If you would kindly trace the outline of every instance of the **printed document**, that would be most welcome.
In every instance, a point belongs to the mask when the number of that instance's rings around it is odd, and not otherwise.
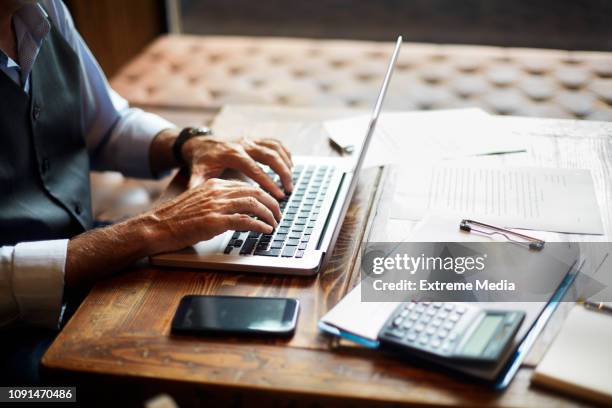
[[[394,163],[419,162],[429,162],[452,158],[499,153],[521,152],[527,149],[527,139],[521,135],[511,131],[505,126],[499,126],[495,118],[478,109],[446,110],[418,112],[384,112],[380,117],[366,156],[364,167],[371,167]],[[353,146],[355,150],[352,155],[356,156],[366,133],[370,117],[365,115],[357,117],[327,121],[323,125],[333,142],[342,147]]]
[[[523,167],[487,167],[473,165],[463,162],[440,165],[427,168],[401,168],[401,181],[396,184],[389,218],[418,220],[423,218],[427,212],[455,215],[457,219],[468,218],[502,227],[569,233],[594,234],[603,234],[604,231],[590,170]]]

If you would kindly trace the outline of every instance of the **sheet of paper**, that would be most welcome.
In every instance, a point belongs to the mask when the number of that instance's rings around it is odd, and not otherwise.
[[[478,109],[459,109],[421,112],[384,112],[379,119],[375,133],[366,157],[364,167],[369,167],[393,163],[420,162],[486,154],[525,151],[528,146],[527,139],[503,126],[498,126],[495,118]],[[333,141],[340,146],[356,146],[356,150],[361,146],[370,119],[368,115],[323,122],[324,126]]]
[[[320,319],[325,323],[369,340],[376,341],[379,332],[389,316],[399,304],[395,302],[362,302],[361,297],[361,288],[359,284],[352,290],[332,309]]]
[[[389,218],[402,219],[421,219],[429,212],[445,213],[459,218],[469,218],[501,227],[569,233],[603,234],[604,230],[595,194],[592,177],[589,170],[524,167],[483,167],[460,162],[443,164],[427,168],[402,168],[401,173],[401,183],[397,183]]]

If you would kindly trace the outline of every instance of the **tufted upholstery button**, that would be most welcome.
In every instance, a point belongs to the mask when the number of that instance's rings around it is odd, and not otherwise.
[[[592,63],[593,65],[593,69],[597,75],[602,76],[600,77],[607,78],[612,77],[612,61],[608,59],[597,59]]]
[[[487,90],[487,85],[485,81],[481,76],[473,75],[462,75],[457,78],[451,85],[454,90],[460,97],[465,98],[479,95],[483,93]]]
[[[525,71],[529,73],[537,75],[541,75],[547,73],[555,64],[551,59],[542,57],[532,56],[521,58],[520,63]]]
[[[513,114],[518,111],[521,106],[525,103],[524,99],[516,89],[504,89],[502,90],[494,91],[486,97],[489,104],[495,113],[506,115]]]
[[[560,68],[556,71],[555,75],[559,82],[566,87],[571,89],[575,89],[584,86],[587,82],[589,77],[588,73],[585,68],[568,66]]]
[[[608,104],[612,106],[612,79],[601,79],[593,81],[591,87],[593,92],[598,95],[598,97]]]
[[[541,101],[546,100],[552,98],[555,92],[555,87],[553,82],[549,78],[543,77],[528,77],[519,83],[520,89],[531,99],[535,101]]]
[[[492,68],[487,72],[487,77],[492,84],[496,85],[501,87],[508,86],[518,79],[518,71],[516,67],[508,64],[506,65],[499,65]]]
[[[428,83],[435,84],[443,81],[451,77],[453,73],[451,69],[452,68],[445,64],[427,64],[421,72],[421,77],[424,81]]]
[[[559,104],[563,107],[579,118],[583,118],[591,114],[594,110],[595,98],[591,95],[586,95],[582,93],[574,91],[565,91],[558,96]]]

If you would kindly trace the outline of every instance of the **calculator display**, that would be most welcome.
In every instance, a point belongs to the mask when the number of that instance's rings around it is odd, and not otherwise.
[[[504,319],[504,315],[486,315],[482,320],[477,328],[463,347],[460,353],[467,356],[478,356],[482,354],[491,339]]]

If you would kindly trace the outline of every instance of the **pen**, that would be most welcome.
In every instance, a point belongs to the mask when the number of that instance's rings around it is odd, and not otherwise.
[[[612,307],[603,302],[594,302],[586,300],[582,302],[585,308],[610,314],[612,314]]]
[[[329,141],[332,147],[341,155],[349,154],[349,155],[353,153],[354,149],[354,145],[349,145],[343,146],[341,145],[331,138],[329,138]]]

